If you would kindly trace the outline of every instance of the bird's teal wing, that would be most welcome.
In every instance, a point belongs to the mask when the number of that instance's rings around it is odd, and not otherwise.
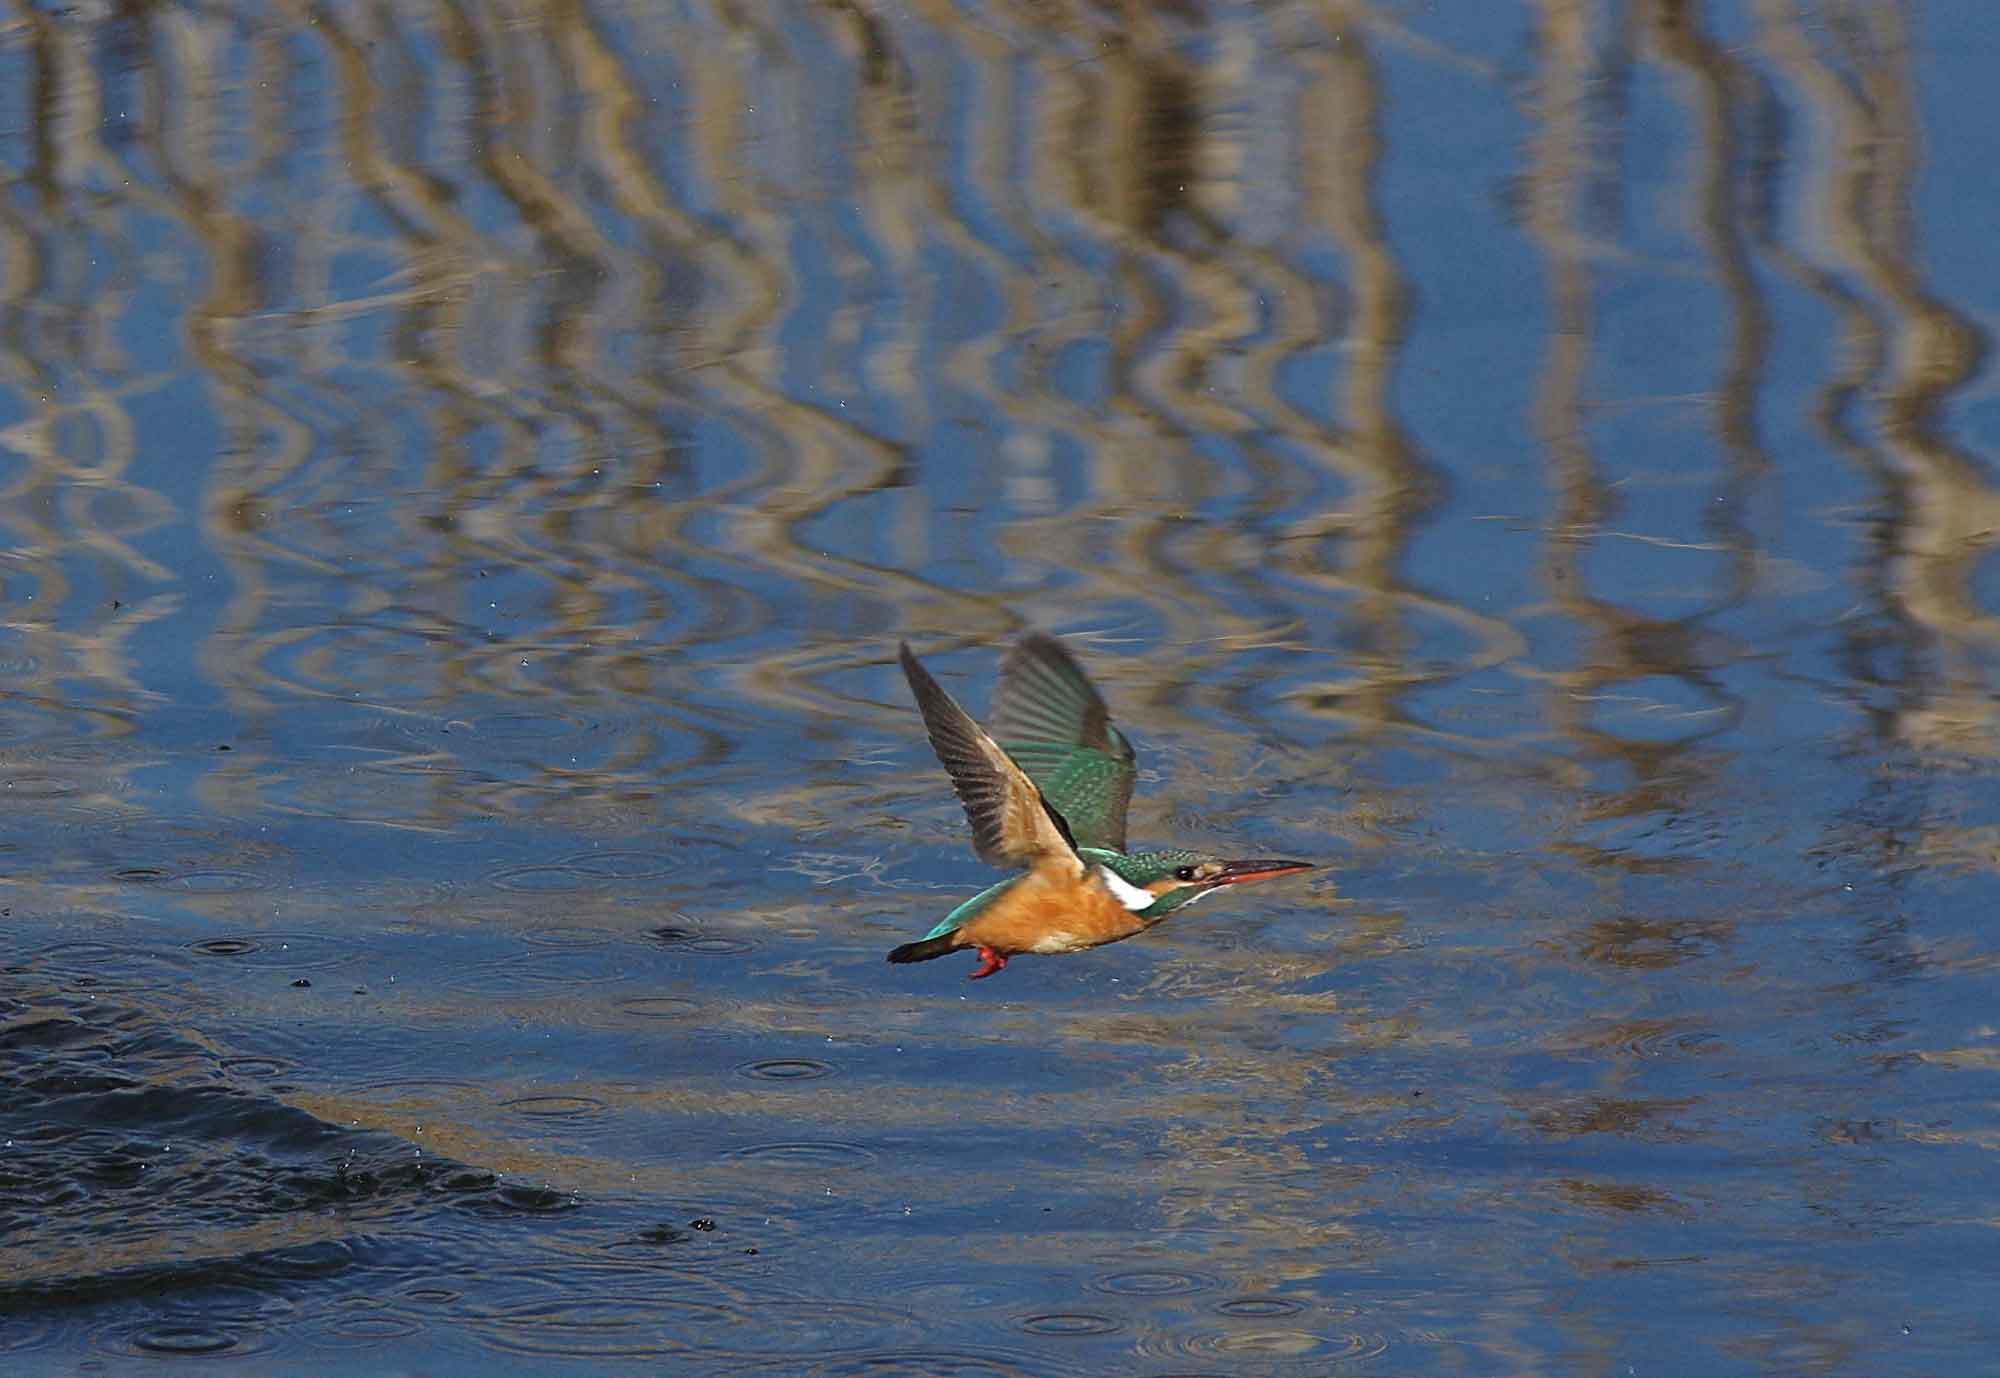
[[[1078,845],[1123,851],[1126,845],[1126,818],[1136,772],[1133,747],[1110,722],[1107,705],[1080,667],[1059,642],[1044,634],[1031,632],[1016,644],[1001,667],[989,733],[1040,789],[1047,801],[1066,821]]]
[[[933,939],[955,930],[986,909],[1003,893],[1024,879],[1024,875],[1015,875],[998,882],[958,905],[925,935],[923,941]]]

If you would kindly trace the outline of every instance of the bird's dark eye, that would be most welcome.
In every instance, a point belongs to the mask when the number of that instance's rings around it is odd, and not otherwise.
[[[1193,881],[1196,877],[1196,868],[1192,866],[1183,866],[1176,869],[1174,873],[1175,878],[1182,881]]]

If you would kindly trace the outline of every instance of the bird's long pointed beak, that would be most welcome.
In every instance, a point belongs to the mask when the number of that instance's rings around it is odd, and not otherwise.
[[[1211,878],[1209,884],[1217,886],[1254,882],[1315,869],[1313,864],[1295,860],[1253,859],[1227,862],[1220,873]]]

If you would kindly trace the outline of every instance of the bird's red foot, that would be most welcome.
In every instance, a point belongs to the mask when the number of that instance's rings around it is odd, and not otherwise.
[[[976,980],[985,978],[1006,968],[1008,958],[990,947],[980,946],[977,950],[982,963],[970,974],[969,979]]]

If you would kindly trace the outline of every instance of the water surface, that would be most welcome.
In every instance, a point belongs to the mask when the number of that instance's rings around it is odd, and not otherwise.
[[[906,3],[385,4],[13,8],[0,25],[0,1352],[9,1376],[157,1371],[822,1375],[1953,1374],[1994,1348],[1998,820],[1992,226],[2000,221],[1989,94],[2000,25],[1981,3]],[[891,969],[881,956],[988,882],[894,663],[904,638],[980,713],[1005,644],[1030,625],[1065,635],[1141,751],[1134,840],[1324,861],[1327,870],[1210,901],[1139,940],[966,983],[967,959]]]

